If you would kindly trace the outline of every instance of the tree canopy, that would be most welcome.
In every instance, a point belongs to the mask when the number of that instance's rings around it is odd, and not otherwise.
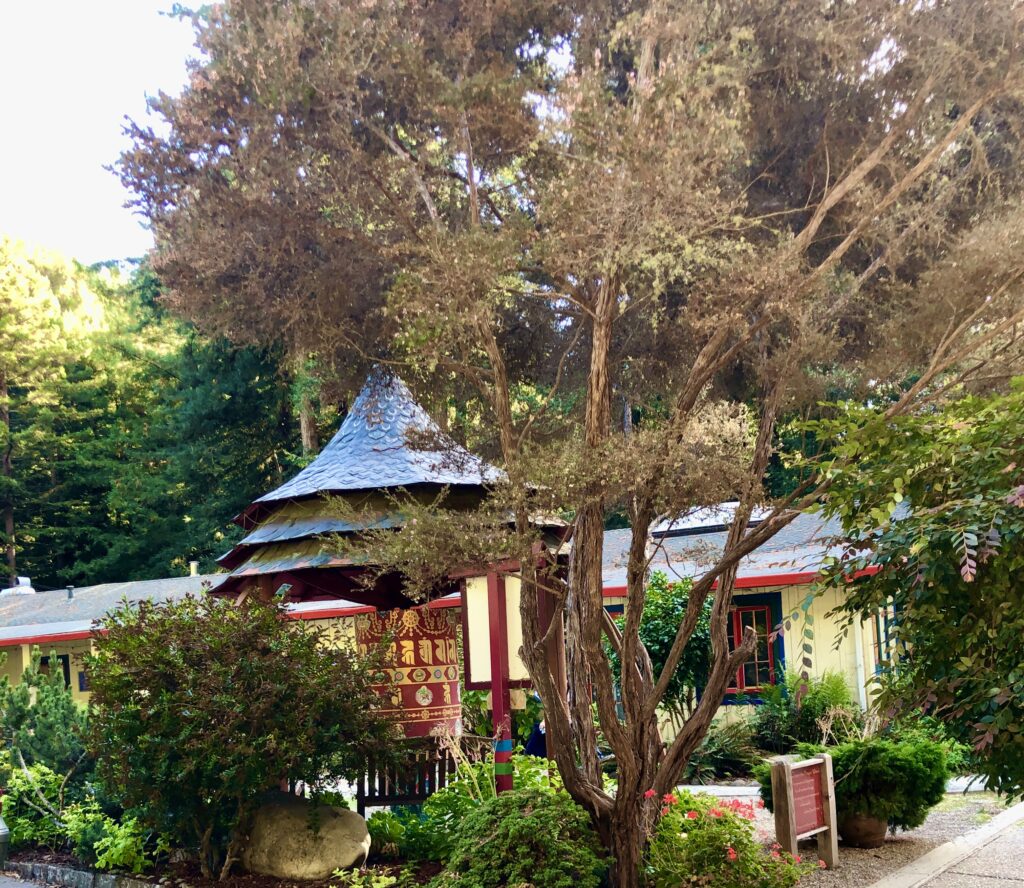
[[[201,327],[243,343],[278,344],[292,357],[314,354],[342,390],[374,359],[398,367],[435,407],[456,401],[466,422],[453,430],[500,461],[508,476],[475,523],[441,511],[375,543],[426,590],[456,552],[482,563],[501,555],[523,564],[523,656],[545,704],[548,744],[570,793],[587,808],[614,857],[617,888],[636,885],[647,791],[668,792],[701,739],[737,666],[753,650],[752,636],[730,651],[727,626],[738,562],[826,492],[829,479],[812,472],[752,527],[780,416],[838,386],[899,416],[977,385],[1001,385],[1019,369],[1024,297],[1021,240],[1022,8],[1017,0],[927,3],[746,0],[638,0],[634,2],[331,0],[231,0],[195,16],[200,57],[182,94],[153,100],[166,130],[135,126],[119,169],[158,238],[154,261],[174,306]],[[655,519],[728,498],[740,501],[723,550],[694,586],[660,673],[641,644],[649,529]],[[628,561],[628,608],[621,636],[623,718],[602,639],[605,628],[601,575],[604,520],[624,509],[634,530]],[[708,600],[713,658],[702,700],[666,749],[655,714]],[[536,568],[537,511],[571,516],[574,542],[567,575]],[[563,695],[537,617],[540,593],[550,593],[564,625],[570,684]],[[617,755],[618,792],[603,790],[591,704],[595,699],[601,732]]]

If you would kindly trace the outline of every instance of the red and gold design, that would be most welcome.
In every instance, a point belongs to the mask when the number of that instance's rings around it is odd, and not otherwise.
[[[390,704],[383,711],[397,722],[407,738],[425,737],[440,729],[456,734],[461,733],[461,707],[457,648],[455,624],[446,613],[436,609],[416,608],[359,616],[356,621],[356,638],[359,651],[364,654],[386,642],[390,652],[392,686],[381,686],[382,693],[389,689]]]

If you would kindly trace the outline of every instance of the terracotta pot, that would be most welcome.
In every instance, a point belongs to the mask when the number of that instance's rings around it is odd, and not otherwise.
[[[886,821],[871,816],[859,814],[852,814],[839,818],[838,828],[840,836],[845,844],[860,848],[875,848],[883,846],[888,829],[888,825]]]

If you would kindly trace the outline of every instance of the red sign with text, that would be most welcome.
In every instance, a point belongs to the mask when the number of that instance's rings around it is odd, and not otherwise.
[[[795,818],[795,829],[798,837],[827,826],[821,785],[823,762],[792,770],[793,803]]]

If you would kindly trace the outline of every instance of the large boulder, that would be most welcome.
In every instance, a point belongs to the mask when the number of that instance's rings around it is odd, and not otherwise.
[[[328,878],[335,871],[363,863],[368,855],[371,841],[364,818],[352,811],[327,805],[318,805],[314,816],[313,803],[304,798],[284,793],[278,793],[267,798],[257,811],[252,822],[247,843],[242,853],[242,865],[250,872],[284,879],[301,880],[316,880]],[[310,827],[314,820],[319,826],[315,833]]]

